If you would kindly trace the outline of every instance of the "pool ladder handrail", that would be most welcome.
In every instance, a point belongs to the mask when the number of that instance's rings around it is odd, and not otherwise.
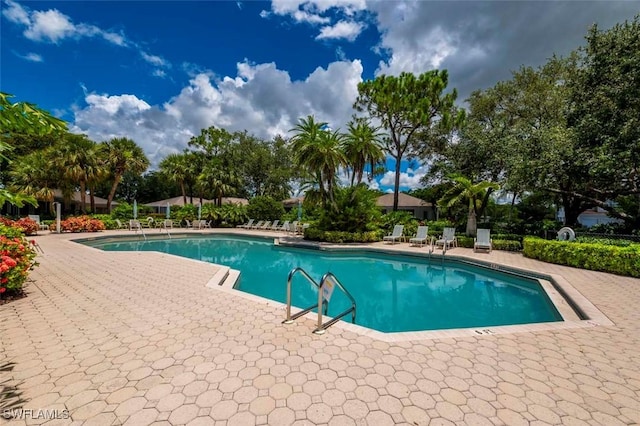
[[[140,231],[146,242],[147,240],[147,238],[145,233],[139,220],[135,219],[134,219],[130,221],[130,228],[132,228],[135,232],[136,235],[138,231]]]
[[[318,288],[320,293],[320,285],[314,281],[304,269],[300,267],[296,267],[289,272],[287,282],[287,294],[286,313],[286,317],[283,323],[286,324],[291,324],[296,319],[318,307],[319,305],[314,304],[311,306],[291,316],[291,304],[292,284],[292,280],[295,274],[298,273],[302,274],[307,280]],[[324,312],[326,313],[328,309],[328,301],[323,301]]]
[[[322,312],[319,308],[318,310],[318,317],[317,328],[312,332],[320,335],[325,333],[326,329],[337,322],[343,317],[350,313],[351,313],[352,317],[351,323],[355,323],[356,313],[356,302],[354,298],[351,294],[332,272],[327,272],[321,279],[318,291],[318,309],[321,304],[326,302],[323,296],[323,288],[330,278],[336,286],[349,298],[352,304],[350,308],[322,324],[323,317]],[[326,309],[325,314],[326,316]]]

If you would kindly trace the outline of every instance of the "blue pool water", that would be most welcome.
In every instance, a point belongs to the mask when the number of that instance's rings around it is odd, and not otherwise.
[[[285,303],[287,274],[295,267],[303,267],[318,283],[326,271],[332,271],[355,297],[357,304],[356,324],[385,332],[392,332],[492,326],[541,322],[562,321],[561,317],[537,281],[456,262],[442,264],[440,260],[361,252],[330,252],[274,246],[272,241],[228,236],[209,236],[196,238],[102,243],[98,240],[91,242],[92,246],[111,251],[158,251],[228,266],[241,272],[236,289]],[[293,306],[306,307],[317,302],[317,289],[298,274],[293,281]],[[336,289],[331,299],[329,309],[330,317],[342,312],[351,305],[346,297]]]

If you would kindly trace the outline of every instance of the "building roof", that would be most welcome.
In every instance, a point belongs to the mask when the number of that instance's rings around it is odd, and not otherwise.
[[[399,209],[400,208],[430,207],[432,206],[432,204],[418,198],[409,195],[404,193],[399,193],[398,204]],[[385,194],[379,197],[376,202],[376,205],[382,207],[393,207],[394,194],[390,192],[389,194]]]
[[[96,207],[106,207],[108,200],[94,195],[94,199]],[[72,195],[71,202],[78,204],[82,203],[81,202],[81,196],[80,191],[75,191]],[[54,193],[54,199],[63,199],[63,195],[61,190],[55,188]],[[89,206],[90,204],[90,196],[88,193],[86,196],[86,205]],[[112,207],[118,204],[116,201],[112,201]]]
[[[292,207],[296,206],[300,203],[304,203],[304,196],[298,196],[300,197],[295,197],[283,200],[282,202],[284,206],[288,207]]]

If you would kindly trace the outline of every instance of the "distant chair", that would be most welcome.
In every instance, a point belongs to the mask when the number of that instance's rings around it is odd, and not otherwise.
[[[455,228],[444,228],[442,236],[435,242],[436,246],[441,246],[449,248],[453,247],[457,247],[457,240],[455,234]]]
[[[264,225],[265,221],[261,220],[254,225],[249,228],[252,229],[260,229]]]
[[[271,221],[267,221],[259,228],[257,228],[263,230],[267,230],[269,229],[271,225]]]
[[[142,230],[142,226],[140,221],[136,219],[133,219],[129,221],[129,230]]]
[[[173,220],[169,219],[165,219],[162,224],[162,227],[166,229],[172,229],[173,227]]]
[[[397,241],[395,240],[400,240],[402,237],[404,226],[405,225],[395,225],[392,234],[388,235],[383,238],[383,242],[385,242],[390,241],[392,245],[393,244]]]
[[[115,219],[116,224],[118,229],[127,229],[127,225],[122,223],[119,219]]]
[[[38,230],[49,230],[49,225],[42,224],[40,221],[40,216],[38,215],[28,215],[29,218],[36,222],[37,226],[38,226]]]
[[[285,231],[285,232],[289,231],[290,225],[290,223],[287,219],[283,224],[276,229],[278,231]]]
[[[239,228],[243,228],[247,229],[251,228],[254,222],[254,219],[250,219],[247,223],[236,226]]]
[[[474,240],[474,252],[480,249],[488,250],[490,254],[492,248],[492,240],[490,236],[490,229],[477,229],[477,236]]]
[[[418,226],[416,234],[417,235],[409,240],[410,245],[418,245],[422,246],[427,243],[428,235],[428,226]]]
[[[299,221],[295,220],[297,221],[293,221],[290,225],[289,223],[289,227],[288,231],[292,233],[296,233],[298,229],[299,225]]]
[[[272,230],[278,230],[279,226],[279,220],[274,220],[269,229]]]

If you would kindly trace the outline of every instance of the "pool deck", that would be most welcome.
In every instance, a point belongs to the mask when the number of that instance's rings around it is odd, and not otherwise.
[[[0,414],[12,402],[21,402],[26,415],[7,424],[177,425],[328,424],[333,425],[524,424],[609,425],[640,424],[640,280],[544,263],[509,252],[478,253],[458,247],[447,254],[559,276],[594,305],[599,319],[571,327],[522,328],[479,334],[411,336],[400,339],[384,338],[344,324],[335,325],[322,336],[311,334],[316,322],[309,316],[284,326],[282,305],[222,287],[206,287],[224,271],[219,266],[154,252],[105,252],[69,241],[93,234],[53,234],[34,237],[44,251],[26,289],[27,296],[0,306]],[[411,248],[405,243],[390,245],[376,244],[370,247],[402,251],[425,252],[426,248]],[[34,410],[55,410],[62,418],[68,411],[70,419],[46,420]],[[231,230],[242,234],[278,236],[282,234]],[[109,231],[99,235],[125,235],[125,231]],[[12,371],[1,370],[9,362]]]

